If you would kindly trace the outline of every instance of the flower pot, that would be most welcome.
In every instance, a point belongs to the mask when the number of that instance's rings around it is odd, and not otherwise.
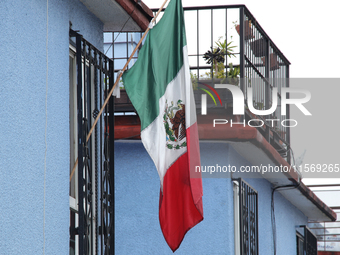
[[[246,20],[245,22],[244,20],[244,39],[246,40],[250,40],[248,39],[254,38],[253,31],[251,28],[251,22],[250,20]],[[240,35],[240,25],[236,25],[235,28],[238,34]]]
[[[272,71],[280,68],[279,66],[279,62],[277,60],[277,55],[275,53],[271,53],[270,56],[270,70]],[[261,60],[262,60],[264,65],[265,65],[265,57],[262,57]]]
[[[227,77],[226,80],[226,82],[224,83],[233,85],[238,86],[239,84],[239,78],[237,77]]]
[[[266,55],[267,47],[267,43],[265,39],[263,38],[259,39],[258,39],[252,42],[250,42],[250,47],[253,53],[256,57],[262,57]]]

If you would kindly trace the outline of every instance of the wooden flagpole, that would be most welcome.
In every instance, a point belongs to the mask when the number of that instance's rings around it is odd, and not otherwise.
[[[109,93],[96,118],[86,138],[87,143],[101,115],[111,96],[114,90],[123,74],[134,55],[144,39],[150,29],[150,25],[146,30],[145,32],[127,61],[122,70],[118,75],[118,76],[114,85],[109,92]],[[155,16],[150,23],[150,24],[155,21],[159,14],[161,12],[168,0],[165,0],[161,7],[159,9]],[[76,168],[78,164],[78,158],[77,158],[70,175],[70,183]]]

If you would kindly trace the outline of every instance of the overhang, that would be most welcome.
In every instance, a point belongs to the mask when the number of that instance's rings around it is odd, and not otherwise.
[[[273,184],[274,187],[289,185],[294,185],[294,187],[278,190],[282,195],[309,218],[309,220],[322,221],[335,221],[337,217],[335,212],[329,207],[319,198],[302,182],[298,173],[291,166],[288,162],[281,157],[277,150],[272,147],[256,128],[252,127],[239,125],[232,127],[229,125],[218,125],[214,128],[211,124],[202,124],[198,126],[200,139],[218,140],[222,140],[228,143],[245,159],[253,165],[257,166],[264,165],[284,166],[291,171],[285,172],[265,173],[261,175]]]
[[[276,190],[282,194],[282,195],[311,220],[320,221],[335,221],[337,216],[335,212],[313,193],[300,179],[299,175],[280,155],[267,141],[256,128],[247,126],[239,125],[232,127],[228,125],[218,125],[214,128],[211,124],[198,124],[198,128],[200,140],[219,140],[230,144],[242,157],[253,165],[257,166],[264,165],[268,165],[285,166],[292,170],[288,172],[262,173],[262,177],[272,183],[274,187],[289,185],[295,185],[289,189]],[[115,139],[132,138],[140,139],[140,124],[138,116],[125,116],[116,118],[115,123]]]
[[[80,0],[91,12],[103,22],[104,26],[104,31],[109,32],[123,31],[124,32],[137,32],[146,30],[153,16],[152,12],[142,1],[136,0]]]

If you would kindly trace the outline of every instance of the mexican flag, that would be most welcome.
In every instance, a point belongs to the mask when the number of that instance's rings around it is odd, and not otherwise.
[[[198,134],[195,106],[189,68],[183,10],[181,0],[171,0],[160,21],[151,29],[139,54],[138,60],[131,69],[124,73],[123,80],[126,91],[141,120],[141,140],[156,166],[160,179],[159,219],[163,234],[170,248],[174,251],[179,247],[187,231],[198,223],[203,220],[202,189],[202,181],[199,175],[194,176],[196,166],[200,166]]]

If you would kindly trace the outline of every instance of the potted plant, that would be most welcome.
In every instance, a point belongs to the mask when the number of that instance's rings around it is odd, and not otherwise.
[[[232,45],[233,41],[227,42],[227,40],[222,40],[221,36],[215,43],[215,47],[211,47],[203,56],[207,64],[211,64],[212,68],[211,72],[206,72],[205,77],[201,77],[198,80],[196,75],[192,75],[192,80],[193,84],[198,84],[199,88],[202,87],[202,88],[194,92],[196,103],[201,101],[201,94],[205,94],[206,92],[203,88],[208,90],[209,92],[208,86],[213,87],[217,83],[225,83],[232,84],[238,86],[239,84],[240,66],[234,66],[230,62],[227,68],[224,63],[226,56],[230,57],[236,57],[232,50],[236,47]],[[221,98],[224,103],[228,103],[232,98],[231,91],[224,89],[216,89],[217,93]],[[211,104],[211,107],[220,107],[216,102],[212,102],[211,97],[208,97],[208,105]]]
[[[212,64],[212,72],[206,73],[208,77],[213,78],[213,77],[219,79],[221,83],[224,82],[226,78],[230,78],[231,84],[238,85],[238,79],[240,72],[240,66],[235,67],[229,62],[229,68],[226,68],[224,64],[225,60],[225,56],[232,57],[236,57],[232,50],[237,46],[233,46],[231,40],[228,44],[226,40],[221,41],[221,36],[218,41],[215,42],[216,46],[210,50],[205,53],[203,57],[206,61],[207,64]]]
[[[229,63],[229,68],[227,72],[226,79],[227,79],[227,83],[230,84],[238,86],[239,84],[240,67],[241,66],[236,66],[234,67],[232,63]]]
[[[211,49],[206,52],[203,57],[206,61],[207,64],[212,64],[213,69],[213,73],[215,77],[218,76],[220,70],[225,60],[225,54],[224,50],[221,50],[220,47],[216,47],[214,48],[210,47]]]

